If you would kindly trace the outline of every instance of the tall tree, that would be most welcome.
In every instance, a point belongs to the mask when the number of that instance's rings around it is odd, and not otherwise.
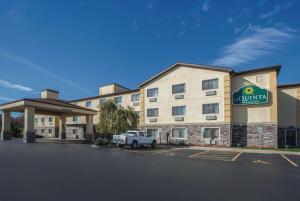
[[[106,102],[99,106],[99,122],[96,127],[97,132],[105,134],[109,134],[125,132],[128,130],[132,129],[136,129],[138,125],[138,115],[135,111],[134,108],[130,107],[125,108],[121,106],[118,105],[111,100]]]

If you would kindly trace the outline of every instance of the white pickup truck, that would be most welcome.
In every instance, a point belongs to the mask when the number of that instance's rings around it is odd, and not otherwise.
[[[126,133],[118,135],[113,135],[113,143],[117,145],[122,148],[125,146],[131,146],[131,148],[135,149],[140,146],[149,145],[153,148],[157,147],[156,146],[156,140],[154,137],[147,133],[142,131],[137,131],[133,130],[131,131],[127,131]]]

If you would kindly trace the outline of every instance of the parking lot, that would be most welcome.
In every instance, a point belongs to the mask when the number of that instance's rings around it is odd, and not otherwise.
[[[140,154],[144,154],[166,156],[170,156],[178,158],[186,158],[196,160],[209,160],[229,162],[233,162],[241,164],[269,165],[287,167],[292,166],[290,167],[298,168],[300,164],[300,156],[295,155],[283,154],[261,154],[247,153],[236,151],[229,151],[207,150],[199,150],[171,148],[163,148],[155,149],[145,148],[141,148],[134,150],[128,148],[123,150],[125,151]]]
[[[176,201],[211,200],[215,201],[220,200],[225,201],[246,200],[299,201],[300,195],[299,189],[300,177],[300,168],[293,165],[280,155],[256,154],[233,152],[225,152],[201,150],[178,149],[163,147],[156,149],[145,148],[136,150],[115,148],[93,148],[89,145],[79,144],[48,144],[44,143],[24,144],[11,141],[9,142],[0,142],[0,165],[0,200],[6,201],[23,200],[33,201],[38,200],[86,201],[103,200],[107,201],[122,200],[164,201],[169,200]],[[300,156],[287,156],[299,165]]]

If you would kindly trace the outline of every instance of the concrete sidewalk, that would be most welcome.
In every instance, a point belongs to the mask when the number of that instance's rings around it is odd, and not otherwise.
[[[223,151],[241,152],[246,153],[253,153],[270,154],[277,154],[294,155],[300,155],[300,152],[287,151],[277,150],[273,150],[255,149],[237,148],[232,148],[214,147],[205,147],[192,146],[183,148],[178,148],[176,149],[181,149],[198,150],[206,150]]]

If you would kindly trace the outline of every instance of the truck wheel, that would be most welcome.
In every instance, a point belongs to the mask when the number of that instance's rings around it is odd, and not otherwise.
[[[119,144],[120,149],[121,148],[124,148],[124,145],[123,144]]]
[[[138,145],[136,141],[133,141],[131,145],[132,150],[133,149],[135,149],[139,146]]]
[[[152,148],[156,148],[156,141],[153,141],[151,145]]]

